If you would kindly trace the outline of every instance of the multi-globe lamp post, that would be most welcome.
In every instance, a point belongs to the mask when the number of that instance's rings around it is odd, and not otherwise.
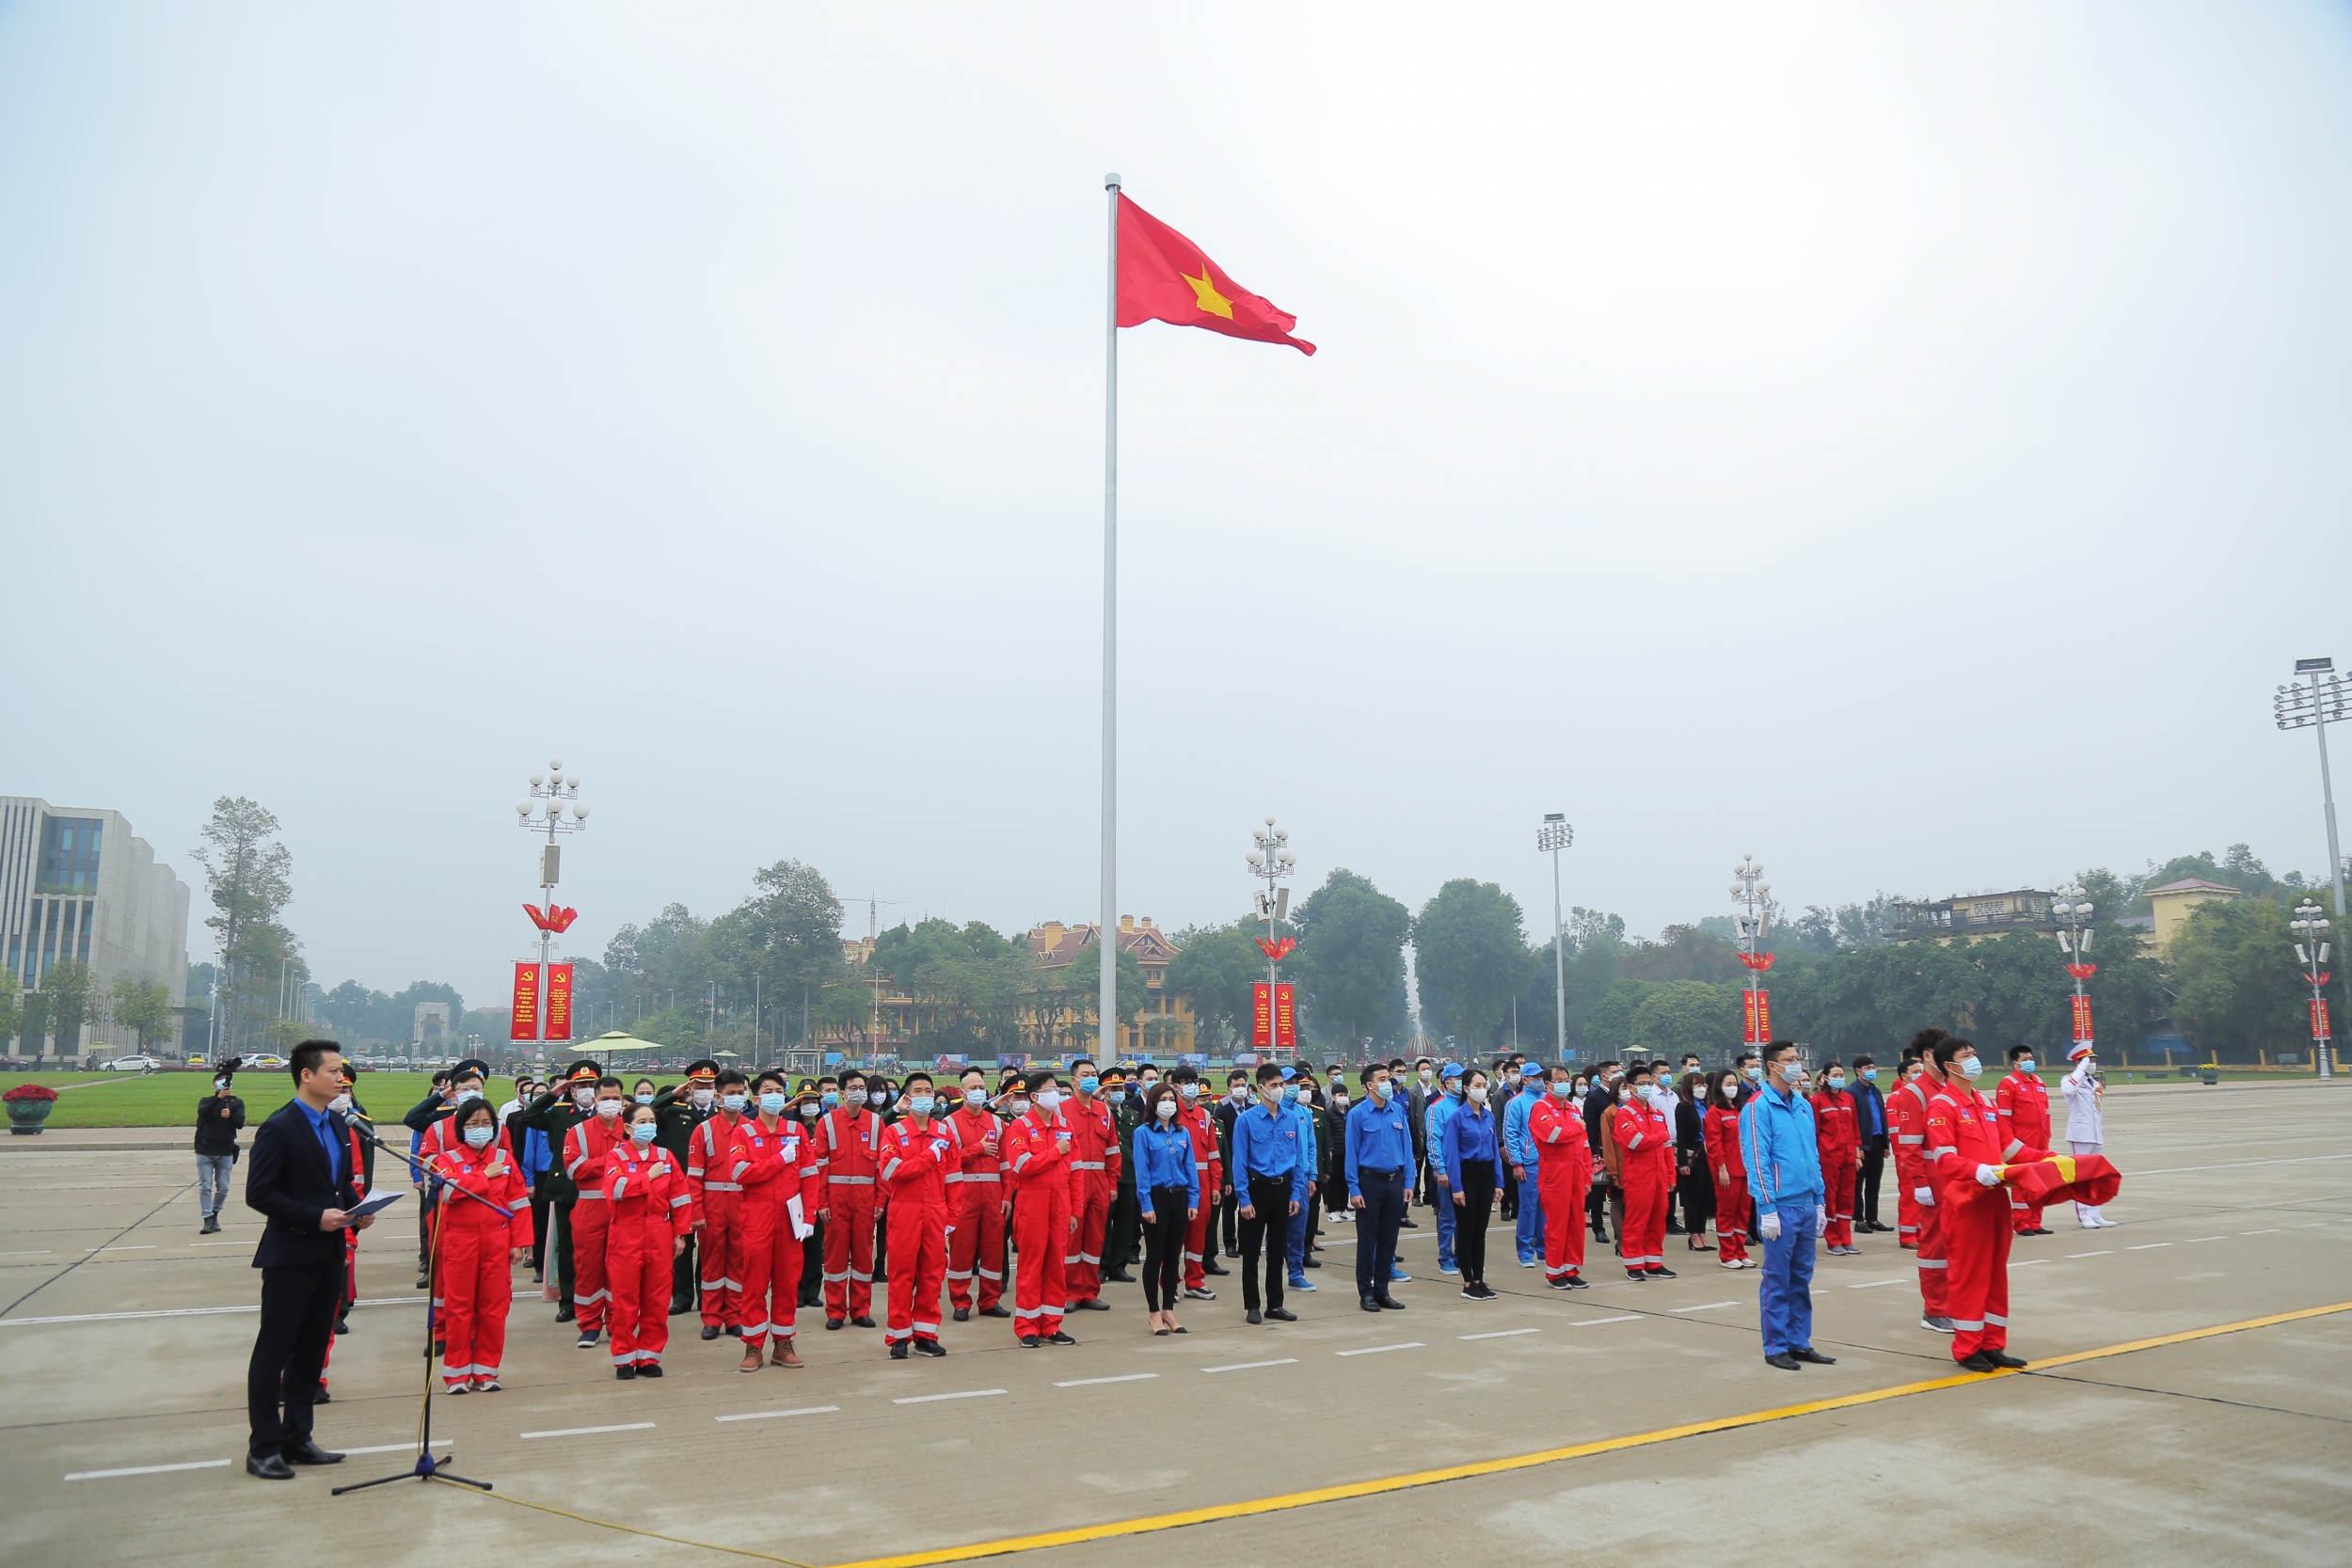
[[[1253,987],[1253,1045],[1262,1051],[1296,1048],[1295,1014],[1291,989],[1279,982],[1279,962],[1296,947],[1295,938],[1276,935],[1279,923],[1286,917],[1290,889],[1279,885],[1295,869],[1295,857],[1287,847],[1289,835],[1270,815],[1253,836],[1255,847],[1245,856],[1252,876],[1266,882],[1265,888],[1255,895],[1258,914],[1266,924],[1267,935],[1257,942],[1268,962],[1268,981]]]
[[[560,880],[560,848],[557,835],[583,831],[590,807],[579,800],[579,776],[564,772],[561,758],[550,759],[548,774],[531,773],[526,797],[515,805],[520,828],[547,835],[539,853],[539,880],[543,907],[527,903],[524,908],[540,933],[538,960],[516,964],[509,1040],[517,1043],[571,1039],[572,965],[553,962],[552,943],[576,920],[577,910],[558,906],[552,891]]]
[[[2280,731],[2311,726],[2315,732],[2323,791],[2324,816],[2336,920],[2347,919],[2344,866],[2337,835],[2326,732],[2328,722],[2352,720],[2352,681],[2333,672],[2331,657],[2298,658],[2295,667],[2296,684],[2279,686],[2274,698],[2274,719]],[[2321,1075],[2332,1076],[2331,1062],[2324,1047],[2319,1052]],[[2344,978],[2347,1006],[2352,1006],[2352,967]]]
[[[1560,853],[1573,844],[1573,830],[1562,813],[1547,813],[1539,829],[1538,849],[1552,856],[1554,876],[1555,975],[1555,1008],[1557,1062],[1564,1066],[1568,1061],[1565,1033],[1565,967],[1560,863]]]
[[[2295,949],[2304,980],[2311,989],[2310,1023],[2317,1072],[2323,1078],[2332,1077],[2329,1016],[2323,990],[2332,975],[2322,967],[2328,962],[2331,946],[2327,937],[2332,925],[2319,906],[2306,898],[2296,908],[2289,927],[2295,933]]]
[[[1743,997],[1743,1044],[1759,1052],[1772,1039],[1769,994],[1758,983],[1762,974],[1772,967],[1775,955],[1759,948],[1769,928],[1771,882],[1764,879],[1764,867],[1750,855],[1745,855],[1734,869],[1730,894],[1736,907],[1733,922],[1740,960],[1751,974]]]
[[[2086,958],[2092,942],[2091,920],[2095,910],[2079,882],[2070,882],[2058,889],[2051,910],[2057,923],[2057,941],[2067,957],[2065,968],[2074,982],[2072,1037],[2077,1047],[2094,1043],[2093,1015],[2084,984],[2096,974],[2097,965]]]

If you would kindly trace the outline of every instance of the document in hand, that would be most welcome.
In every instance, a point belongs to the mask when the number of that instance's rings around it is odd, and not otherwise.
[[[385,1209],[401,1198],[405,1195],[397,1190],[378,1193],[368,1197],[348,1212],[354,1219],[373,1214]]]

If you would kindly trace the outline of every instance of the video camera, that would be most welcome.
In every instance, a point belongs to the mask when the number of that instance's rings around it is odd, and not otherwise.
[[[214,1076],[219,1081],[224,1091],[232,1085],[234,1074],[242,1065],[242,1057],[232,1057],[215,1067]]]

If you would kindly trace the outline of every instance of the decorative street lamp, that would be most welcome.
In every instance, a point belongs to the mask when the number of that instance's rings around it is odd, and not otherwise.
[[[2330,1036],[2328,1007],[2323,992],[2331,974],[2321,967],[2328,962],[2331,944],[2324,939],[2331,925],[2319,907],[2307,898],[2295,909],[2291,927],[2296,934],[2296,952],[2307,984],[2311,987],[2310,1022],[2318,1073],[2322,1077],[2332,1077],[2328,1046]]]
[[[1759,1051],[1772,1040],[1769,992],[1757,984],[1762,974],[1772,967],[1775,955],[1758,949],[1769,928],[1771,882],[1763,879],[1764,867],[1750,855],[1743,855],[1741,863],[1734,868],[1730,895],[1739,908],[1732,919],[1740,951],[1738,957],[1750,974],[1743,1004],[1743,1043]]]
[[[2352,682],[2333,673],[2331,657],[2297,658],[2295,669],[2298,684],[2278,687],[2274,701],[2274,720],[2280,730],[2312,726],[2316,733],[2323,788],[2324,810],[2336,919],[2346,919],[2344,861],[2339,847],[2325,733],[2327,722],[2352,720]],[[2332,1077],[2331,1061],[2326,1049],[2320,1050],[2320,1076]],[[2352,1005],[2352,968],[2348,968],[2344,984],[2348,1005]],[[2310,679],[2308,687],[2299,681],[2306,674]]]
[[[1547,813],[1539,829],[1538,852],[1549,852],[1553,858],[1555,921],[1555,1008],[1558,1063],[1564,1066],[1567,1061],[1565,1030],[1565,977],[1564,931],[1561,898],[1560,852],[1573,844],[1573,831],[1562,813]]]
[[[2078,880],[2058,888],[2051,910],[2058,922],[2057,941],[2069,958],[2064,967],[2074,981],[2072,1036],[2077,1045],[2093,1043],[2094,1034],[2091,1009],[2085,990],[2085,982],[2095,974],[2098,966],[2085,958],[2091,942],[2090,923],[2094,909]]]
[[[1253,877],[1265,880],[1266,888],[1255,895],[1257,913],[1266,922],[1267,935],[1257,942],[1268,961],[1268,981],[1256,988],[1252,1043],[1269,1050],[1295,1047],[1295,1018],[1290,989],[1279,983],[1279,962],[1297,947],[1295,937],[1276,937],[1276,926],[1286,917],[1290,889],[1278,885],[1295,870],[1295,857],[1287,847],[1288,834],[1270,815],[1254,836],[1255,847],[1245,856]]]
[[[548,774],[531,773],[526,798],[516,803],[519,827],[548,835],[539,854],[540,889],[545,909],[528,903],[523,907],[541,934],[538,961],[516,965],[510,1031],[511,1041],[572,1038],[569,1018],[571,1003],[571,965],[552,962],[553,939],[566,930],[577,917],[577,910],[557,906],[551,892],[560,879],[560,849],[556,835],[583,831],[590,808],[579,800],[579,778],[564,772],[561,758],[550,759]],[[550,1027],[543,1036],[542,1021]]]

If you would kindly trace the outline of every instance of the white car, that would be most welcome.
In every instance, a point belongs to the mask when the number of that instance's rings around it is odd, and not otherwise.
[[[153,1071],[160,1068],[162,1062],[157,1058],[142,1055],[133,1055],[113,1060],[104,1064],[104,1069],[109,1071],[138,1072]]]

